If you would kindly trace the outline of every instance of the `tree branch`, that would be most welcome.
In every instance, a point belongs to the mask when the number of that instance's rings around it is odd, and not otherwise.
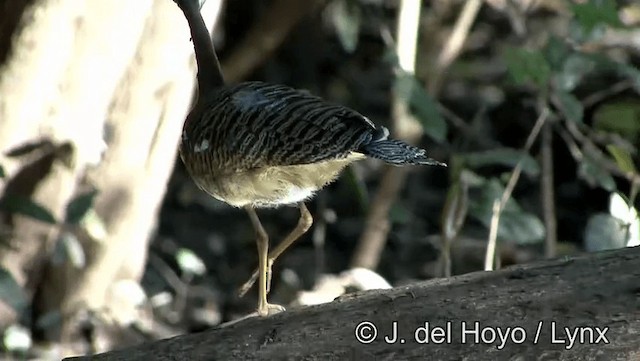
[[[637,316],[640,248],[626,248],[617,250],[514,267],[492,272],[480,272],[444,279],[438,279],[388,290],[375,290],[344,296],[331,303],[288,311],[268,318],[252,318],[196,334],[186,335],[92,357],[74,358],[67,360],[159,360],[240,359],[245,360],[268,359],[340,360],[345,359],[450,359],[495,360],[527,359],[544,355],[553,360],[594,360],[604,354],[610,359],[637,359],[640,353],[637,336],[640,332],[640,320]],[[480,328],[491,327],[484,335],[491,335],[491,330],[521,327],[524,341],[520,343],[509,341],[499,350],[500,341],[491,343],[475,342],[472,331],[462,346],[462,321],[470,330],[477,321]],[[431,328],[451,326],[451,341],[442,343],[419,344],[413,340],[415,336],[424,337],[425,331],[414,332],[425,325],[426,321]],[[593,334],[592,342],[576,343],[569,349],[568,343],[552,343],[552,322],[555,322],[555,341],[568,342],[564,327],[572,332],[581,326],[583,335]],[[377,327],[377,336],[373,342],[364,344],[357,341],[355,333],[360,329],[362,338],[371,334],[360,326],[364,320]],[[394,345],[384,341],[385,336],[393,338],[393,321],[397,321],[398,340]],[[598,337],[596,327],[605,334],[608,343],[594,343]]]

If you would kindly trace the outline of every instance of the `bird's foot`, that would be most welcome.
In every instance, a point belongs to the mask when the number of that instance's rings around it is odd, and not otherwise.
[[[285,311],[286,310],[283,306],[275,304],[271,304],[266,302],[260,304],[257,310],[257,312],[258,316],[263,317],[271,316]]]

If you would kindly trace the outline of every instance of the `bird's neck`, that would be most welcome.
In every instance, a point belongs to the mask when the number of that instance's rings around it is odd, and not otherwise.
[[[216,91],[220,87],[224,85],[224,80],[220,64],[215,51],[210,34],[201,15],[197,0],[182,0],[177,2],[184,14],[188,22],[194,47],[197,64],[197,79],[200,99],[205,99]]]

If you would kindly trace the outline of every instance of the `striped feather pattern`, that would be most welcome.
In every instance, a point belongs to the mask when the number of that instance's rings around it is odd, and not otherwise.
[[[237,171],[261,167],[308,164],[333,159],[343,159],[366,144],[386,134],[384,128],[378,128],[364,116],[346,107],[330,104],[318,97],[286,86],[269,84],[261,82],[247,82],[236,85],[224,87],[212,98],[201,102],[200,112],[197,106],[185,123],[181,148],[182,155],[195,161],[207,163],[210,170],[233,170]]]
[[[380,159],[390,164],[397,165],[404,165],[408,164],[415,165],[433,165],[446,166],[446,164],[437,161],[427,156],[425,150],[413,146],[398,140],[392,139],[383,139],[385,140],[375,141],[364,145],[361,151],[370,157]]]

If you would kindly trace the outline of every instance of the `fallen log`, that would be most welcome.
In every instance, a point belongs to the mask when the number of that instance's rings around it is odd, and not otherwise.
[[[478,272],[445,279],[437,279],[387,290],[369,291],[343,296],[328,304],[294,309],[266,318],[252,318],[195,334],[185,335],[93,356],[70,358],[65,360],[246,360],[270,359],[311,360],[409,360],[640,360],[640,247],[635,247],[521,265],[493,272]]]

